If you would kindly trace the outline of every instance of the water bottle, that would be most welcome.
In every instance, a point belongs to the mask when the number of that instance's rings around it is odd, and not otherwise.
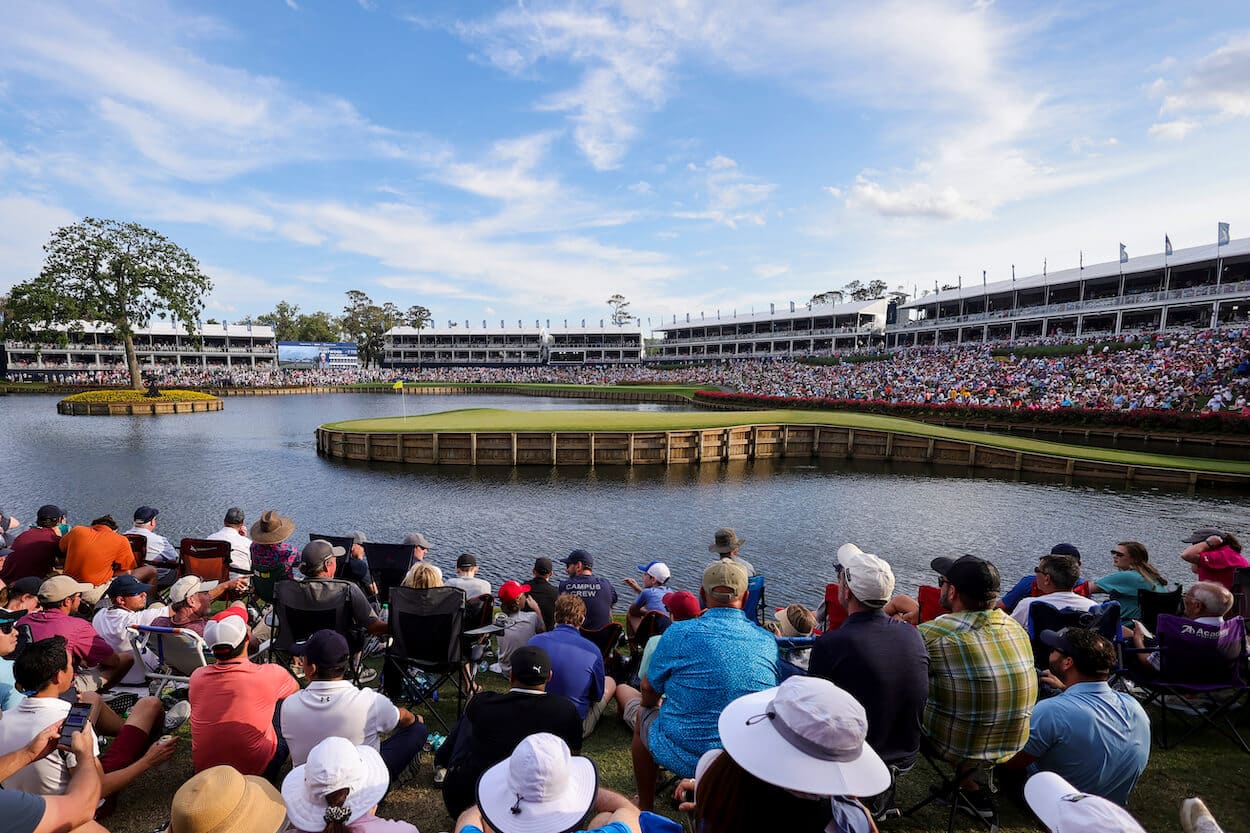
[[[383,603],[381,611],[381,621],[385,623],[389,621],[389,608],[388,604]]]

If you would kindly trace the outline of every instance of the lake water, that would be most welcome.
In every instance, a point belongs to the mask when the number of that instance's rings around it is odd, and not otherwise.
[[[696,589],[715,528],[732,525],[748,542],[741,553],[767,576],[769,602],[817,604],[837,547],[850,540],[892,562],[902,591],[933,580],[927,565],[934,556],[974,553],[995,561],[1009,581],[1031,571],[1037,557],[1059,541],[1073,542],[1084,552],[1087,576],[1111,571],[1110,549],[1120,539],[1140,539],[1166,577],[1188,583],[1194,578],[1177,556],[1190,529],[1211,525],[1250,535],[1250,511],[1241,498],[1029,482],[779,461],[680,467],[514,468],[408,467],[354,464],[320,458],[312,434],[318,424],[333,420],[399,414],[399,400],[391,394],[340,394],[229,398],[221,413],[172,417],[68,417],[55,414],[56,396],[0,396],[0,508],[30,523],[41,503],[59,503],[78,524],[108,512],[126,526],[135,508],[146,503],[161,509],[157,530],[173,539],[215,531],[229,505],[244,507],[249,523],[270,507],[296,520],[295,544],[306,543],[308,532],[343,534],[359,528],[376,541],[397,541],[410,530],[421,530],[435,545],[431,558],[447,571],[462,550],[476,553],[491,584],[527,577],[535,555],[561,557],[579,546],[595,555],[597,572],[619,584],[640,563],[661,558],[671,566],[677,588]],[[622,408],[620,403],[511,396],[407,396],[409,414],[475,407],[531,409]]]

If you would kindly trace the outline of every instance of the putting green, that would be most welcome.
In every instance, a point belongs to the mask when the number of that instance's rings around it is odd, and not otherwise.
[[[341,421],[322,425],[327,430],[368,433],[607,432],[637,432],[706,429],[767,424],[814,424],[885,431],[975,443],[989,447],[1124,465],[1215,472],[1250,476],[1250,462],[1195,458],[1065,444],[951,428],[889,416],[836,411],[774,410],[739,412],[665,412],[590,410],[513,410],[477,408],[410,416]]]

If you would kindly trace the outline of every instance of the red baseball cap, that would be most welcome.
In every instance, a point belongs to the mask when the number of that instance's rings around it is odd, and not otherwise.
[[[531,589],[531,585],[527,584],[521,584],[516,581],[507,581],[499,588],[498,597],[501,602],[511,602],[515,600],[524,593],[528,593]]]
[[[675,621],[697,618],[701,612],[700,602],[691,592],[682,590],[668,593],[663,596],[662,602],[669,611]]]

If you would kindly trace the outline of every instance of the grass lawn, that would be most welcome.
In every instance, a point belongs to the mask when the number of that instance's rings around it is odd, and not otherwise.
[[[1193,470],[1250,475],[1250,462],[1194,458],[1073,445],[952,428],[902,418],[852,412],[802,410],[658,412],[598,410],[549,410],[539,411],[475,408],[420,415],[343,421],[323,425],[330,430],[389,433],[408,432],[611,432],[680,430],[780,423],[813,424],[891,431],[921,436],[975,442],[989,447],[1138,466]]]
[[[1175,750],[1152,749],[1151,762],[1130,799],[1128,808],[1150,833],[1174,833],[1179,830],[1178,811],[1181,799],[1201,795],[1228,833],[1250,831],[1250,777],[1250,757],[1216,734],[1204,733]],[[175,758],[158,769],[144,774],[122,794],[117,812],[104,823],[112,833],[149,833],[166,820],[173,791],[192,775],[189,728],[184,725]],[[426,754],[406,781],[390,795],[378,811],[381,817],[408,820],[424,833],[452,830],[452,821],[445,812],[439,790],[432,783],[431,756]],[[630,735],[612,706],[582,751],[598,764],[603,785],[629,796],[635,793],[629,749]],[[882,831],[933,831],[946,829],[946,809],[932,806],[910,818],[894,819],[882,825]],[[929,785],[937,783],[923,762],[899,782],[899,805],[905,808],[927,796]],[[1022,833],[1039,829],[1027,809],[1000,799],[1000,820],[1002,833]],[[506,690],[505,681],[496,674],[484,673],[478,678],[489,690]],[[656,805],[659,812],[678,818],[673,803],[662,797]],[[956,823],[961,830],[984,830],[965,817]],[[439,703],[446,718],[451,719],[455,699]],[[1239,719],[1244,733],[1249,723],[1244,709]]]

